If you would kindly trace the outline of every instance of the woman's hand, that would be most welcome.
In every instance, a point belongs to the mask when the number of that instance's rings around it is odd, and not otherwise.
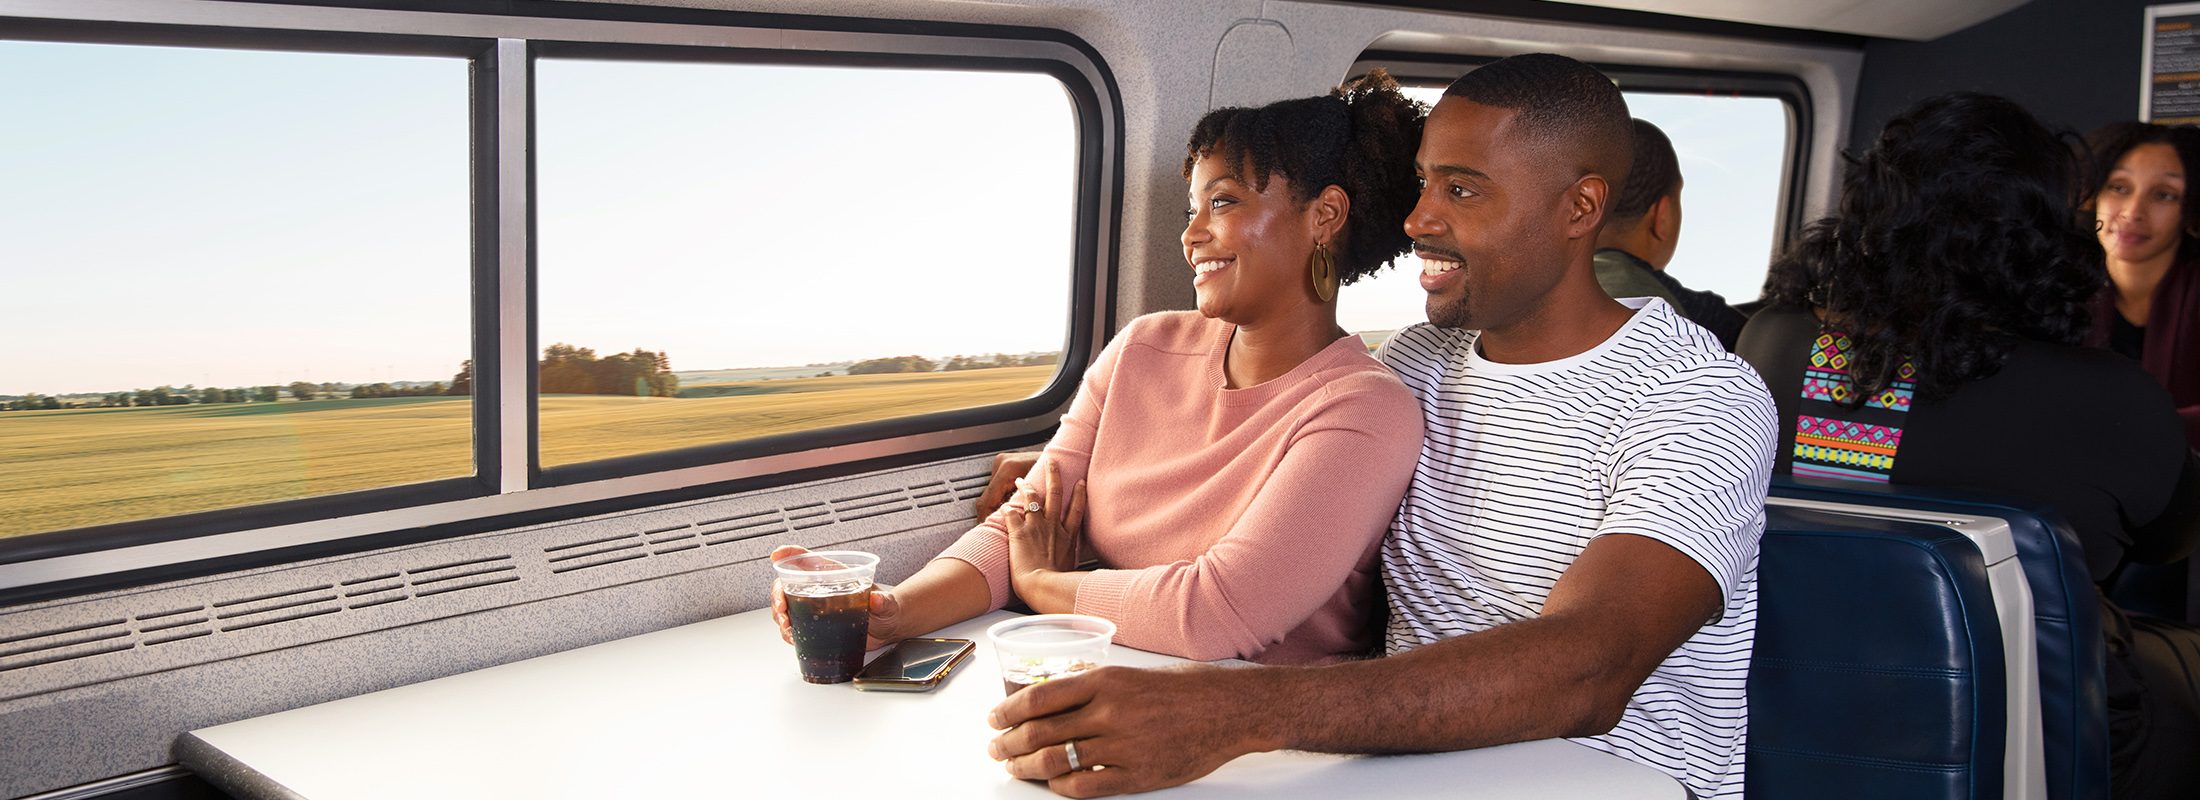
[[[901,630],[903,617],[901,606],[891,587],[874,584],[870,594],[870,613],[866,649],[874,650],[912,635]],[[792,644],[790,623],[787,614],[787,602],[780,583],[775,579],[771,588],[771,601],[772,615],[783,641]],[[784,544],[771,552],[771,559],[774,563],[809,552],[805,548]]]
[[[1039,484],[1019,483],[1019,489],[1007,504],[1006,522],[1009,533],[1011,585],[1015,592],[1036,610],[1042,610],[1042,598],[1060,594],[1063,588],[1054,576],[1073,571],[1078,563],[1085,516],[1085,486],[1082,481],[1064,498],[1053,462],[1049,462]],[[1074,586],[1070,586],[1066,602],[1048,602],[1043,605],[1061,608],[1074,602]]]
[[[976,522],[983,523],[1008,499],[1041,456],[1040,452],[1013,452],[996,454],[993,463],[993,471],[988,484],[976,500]]]

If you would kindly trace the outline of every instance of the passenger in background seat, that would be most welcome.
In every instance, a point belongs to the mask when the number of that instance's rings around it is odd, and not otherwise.
[[[2200,537],[2200,472],[2166,392],[2123,357],[2077,346],[2090,324],[2090,304],[2103,285],[2099,248],[2073,214],[2081,173],[2067,146],[2018,105],[1996,96],[1953,94],[1923,101],[1890,121],[1872,148],[1848,166],[1838,216],[1818,221],[1772,269],[1765,308],[1745,328],[1737,351],[1765,377],[1784,419],[1777,468],[1780,474],[1979,490],[2046,502],[2075,527],[2096,584],[2106,581],[2126,562],[2182,558]],[[2188,797],[2200,779],[2200,631],[2168,622],[2125,616],[2103,599],[2116,797]]]
[[[1613,297],[1657,297],[1667,301],[1686,318],[1710,331],[1731,352],[1747,317],[1714,292],[1689,289],[1665,271],[1677,248],[1682,222],[1681,192],[1683,184],[1676,154],[1668,137],[1654,125],[1639,118],[1632,120],[1632,160],[1626,178],[1613,201],[1609,219],[1599,236],[1595,262],[1597,282]]]
[[[1114,620],[1120,644],[1200,660],[1240,657],[1268,663],[1318,663],[1365,655],[1379,642],[1381,608],[1376,548],[1411,477],[1422,443],[1421,409],[1401,382],[1336,322],[1336,287],[1373,273],[1408,249],[1402,222],[1416,199],[1412,163],[1423,111],[1380,72],[1325,96],[1210,112],[1194,129],[1183,166],[1191,201],[1181,242],[1199,311],[1162,312],[1134,319],[1101,353],[1024,488],[911,579],[874,595],[871,634],[878,643],[925,633],[1002,607],[1014,596],[1039,613],[1075,612]],[[1080,544],[1101,568],[1078,572]]]
[[[2200,130],[2128,122],[2105,127],[2086,137],[2093,157],[2091,195],[2086,203],[2097,219],[2097,236],[2106,257],[2110,286],[2093,303],[2088,345],[2109,348],[2135,360],[2168,389],[2180,412],[2188,444],[2200,448],[2200,192],[2187,191],[2191,181],[2200,180]]]

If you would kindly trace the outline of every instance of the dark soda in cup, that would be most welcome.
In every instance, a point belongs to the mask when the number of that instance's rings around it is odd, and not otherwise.
[[[805,595],[790,587],[786,593],[788,616],[803,680],[813,683],[838,683],[851,680],[862,666],[868,623],[870,585],[865,583],[855,590],[835,594]]]
[[[873,554],[851,551],[827,551],[801,554],[778,561],[773,565],[786,601],[788,620],[802,678],[809,683],[840,683],[850,681],[861,668],[865,651],[871,589],[878,558]]]

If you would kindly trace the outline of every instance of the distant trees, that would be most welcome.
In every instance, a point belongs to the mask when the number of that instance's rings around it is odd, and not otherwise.
[[[668,354],[637,349],[631,352],[598,358],[592,349],[557,343],[546,348],[538,370],[539,390],[543,393],[673,397],[678,393],[678,378],[671,373]],[[471,361],[460,375],[470,382]]]
[[[63,407],[57,397],[41,395],[36,393],[30,393],[5,404],[6,410],[19,411],[42,410],[57,410]]]
[[[353,399],[431,396],[442,396],[449,393],[448,387],[439,381],[425,385],[399,386],[381,382],[354,386],[349,393]]]
[[[474,363],[470,358],[463,362],[461,370],[454,378],[446,392],[449,396],[470,396],[472,392]]]
[[[280,398],[281,387],[270,385],[256,387],[252,391],[252,399],[257,402],[278,402]]]
[[[867,360],[857,363],[847,369],[848,375],[930,372],[936,371],[938,367],[936,363],[920,356],[910,355]]]
[[[312,383],[304,381],[294,381],[287,388],[290,394],[299,401],[309,401],[316,398],[319,387]]]
[[[1042,353],[1020,356],[996,353],[989,356],[954,356],[942,367],[942,371],[956,371],[1005,367],[1032,366],[1054,364],[1060,359],[1058,353]]]

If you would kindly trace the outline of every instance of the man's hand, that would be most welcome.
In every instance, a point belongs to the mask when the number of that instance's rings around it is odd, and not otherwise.
[[[1018,778],[1044,780],[1057,794],[1080,798],[1148,791],[1186,783],[1207,775],[1237,756],[1279,748],[1281,743],[1265,738],[1257,721],[1261,707],[1256,690],[1268,669],[1186,665],[1158,670],[1111,667],[1031,686],[1011,696],[993,710],[989,723],[1005,731],[990,744],[990,754]],[[1083,771],[1070,771],[1064,743],[1075,740]]]
[[[902,611],[899,599],[888,586],[873,585],[870,596],[870,615],[866,649],[874,650],[912,635],[901,631]],[[790,623],[787,613],[787,602],[780,583],[775,579],[771,591],[772,616],[784,641],[792,644]],[[783,544],[772,551],[771,559],[774,563],[809,552],[805,548]]]
[[[976,501],[976,520],[981,523],[1003,504],[1015,489],[1015,481],[1028,475],[1041,454],[1036,452],[995,454],[993,472],[989,484]]]

